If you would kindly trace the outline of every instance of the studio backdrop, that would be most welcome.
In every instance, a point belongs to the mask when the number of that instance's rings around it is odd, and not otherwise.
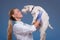
[[[49,27],[46,32],[47,34],[46,33],[47,37],[46,35],[46,40],[60,40],[60,0],[0,0],[0,40],[7,40],[7,33],[8,23],[9,17],[8,13],[9,15],[9,10],[12,8],[17,8],[21,10],[25,5],[34,5],[43,7],[48,14],[50,18],[50,20],[49,20],[51,25],[52,25],[54,29],[52,31]],[[25,14],[22,20],[22,21],[26,23],[31,24],[32,20],[32,15],[30,14],[26,14],[26,16]],[[39,40],[40,38],[40,33],[37,29],[37,31],[33,32],[33,36],[34,40]],[[17,40],[16,39],[13,33],[12,32],[13,35],[12,36],[13,40]]]

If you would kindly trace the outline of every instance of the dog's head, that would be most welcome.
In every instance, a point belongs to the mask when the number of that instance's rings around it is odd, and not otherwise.
[[[24,6],[24,8],[22,10],[23,13],[31,12],[32,16],[33,16],[33,20],[32,23],[34,23],[36,19],[38,14],[39,14],[39,8],[40,10],[39,6],[29,5],[28,5]]]
[[[33,5],[27,5],[25,6],[24,7],[22,10],[23,13],[27,13],[29,11],[30,13],[33,7]]]

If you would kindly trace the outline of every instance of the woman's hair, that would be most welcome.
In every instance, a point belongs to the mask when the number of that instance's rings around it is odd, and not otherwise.
[[[14,9],[17,9],[15,8],[11,9],[9,12],[9,16],[8,27],[8,40],[12,40],[12,21],[15,21],[15,19],[12,15],[14,14]]]

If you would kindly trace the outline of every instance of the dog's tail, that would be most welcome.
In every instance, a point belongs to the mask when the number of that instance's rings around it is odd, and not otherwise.
[[[54,28],[50,25],[52,24],[49,24],[49,28],[53,29]]]

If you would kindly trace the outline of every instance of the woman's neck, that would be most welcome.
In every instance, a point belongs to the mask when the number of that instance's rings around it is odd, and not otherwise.
[[[16,21],[21,21],[21,19],[16,19]]]

